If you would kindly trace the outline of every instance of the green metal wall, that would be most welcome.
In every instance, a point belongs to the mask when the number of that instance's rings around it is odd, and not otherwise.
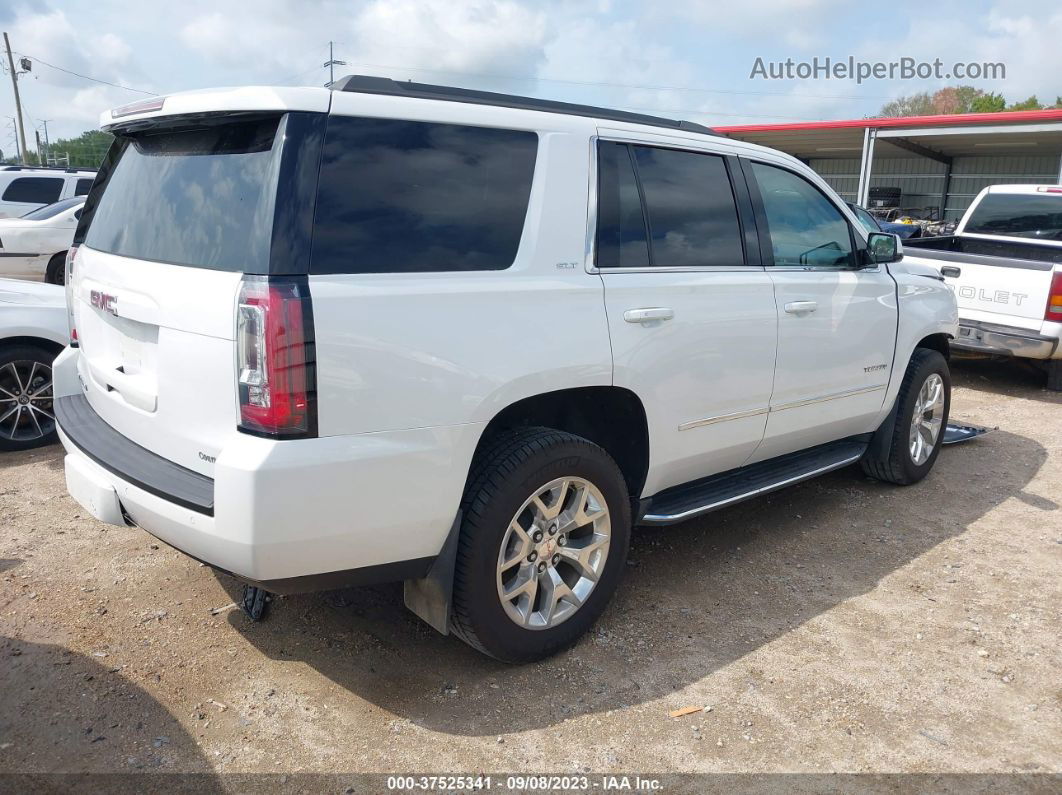
[[[1055,155],[977,156],[954,158],[950,189],[946,204],[946,218],[960,218],[980,190],[992,184],[1014,184],[1057,183],[1059,179],[1059,157]],[[944,178],[944,164],[925,158],[877,158],[872,169],[871,186],[899,186],[903,192],[901,203],[905,210],[917,212],[929,207],[938,207]],[[859,158],[811,159],[808,164],[846,200],[855,202],[859,178]]]

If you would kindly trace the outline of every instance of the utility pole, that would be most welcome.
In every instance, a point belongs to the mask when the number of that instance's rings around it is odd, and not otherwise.
[[[47,165],[47,156],[50,151],[50,141],[48,133],[48,122],[53,120],[42,119],[41,122],[44,128],[44,144],[45,160],[42,161],[42,165]]]
[[[26,142],[22,114],[21,103],[18,88],[16,71],[9,41],[8,35],[5,31],[3,34],[14,94],[15,105],[17,117],[17,126],[20,145],[20,162],[25,163]]]
[[[329,60],[322,65],[329,68],[330,74],[330,78],[329,83],[334,82],[334,65],[347,65],[345,61],[334,59],[333,47],[334,43],[333,41],[329,41]]]
[[[40,131],[35,129],[34,131],[35,135],[37,151],[40,166],[45,164],[44,154],[42,148],[42,143],[41,138]]]

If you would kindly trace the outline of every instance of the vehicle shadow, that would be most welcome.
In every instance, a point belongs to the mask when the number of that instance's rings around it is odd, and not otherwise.
[[[28,464],[42,460],[46,461],[50,469],[62,468],[65,451],[61,444],[56,442],[46,446],[24,451],[0,451],[0,470]]]
[[[347,690],[395,715],[432,730],[458,735],[485,736],[551,726],[573,716],[624,708],[671,695],[845,601],[874,589],[880,580],[966,528],[1008,498],[1019,495],[1047,458],[1038,442],[1006,432],[997,433],[944,449],[930,478],[911,488],[899,488],[866,479],[858,468],[851,468],[681,525],[635,532],[627,573],[608,611],[577,647],[548,661],[526,666],[508,666],[486,658],[455,639],[435,633],[403,608],[400,586],[368,588],[279,599],[268,621],[254,624],[233,610],[230,624],[271,659],[304,662]],[[217,576],[235,600],[240,585],[225,575]],[[1025,467],[991,467],[992,460],[1022,460]],[[991,468],[991,479],[972,475]],[[946,493],[948,510],[941,510],[941,495]]]
[[[201,774],[195,779],[198,792],[223,791],[208,774],[214,771],[193,738],[167,709],[146,691],[102,663],[58,645],[0,636],[0,739],[3,743],[0,789],[11,792],[48,791],[149,791],[143,776],[172,773],[178,764],[181,774]],[[171,774],[169,783],[180,783]]]
[[[1047,403],[1062,404],[1062,392],[1046,390],[1046,372],[1031,361],[1018,358],[971,356],[954,354],[949,362],[954,385],[999,395],[1018,397]]]

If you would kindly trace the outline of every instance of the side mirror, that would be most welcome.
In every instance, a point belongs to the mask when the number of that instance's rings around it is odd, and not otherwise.
[[[868,233],[866,256],[868,264],[882,264],[901,261],[903,257],[903,248],[899,237],[894,234],[878,232]]]

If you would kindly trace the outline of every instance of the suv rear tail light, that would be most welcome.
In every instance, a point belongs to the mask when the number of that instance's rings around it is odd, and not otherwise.
[[[291,278],[246,276],[242,283],[237,306],[236,329],[236,349],[241,432],[276,438],[302,438],[317,436],[315,352],[312,309],[306,277]]]
[[[69,343],[71,347],[78,347],[78,340],[74,317],[73,288],[72,284],[76,257],[78,250],[78,246],[71,246],[67,251],[64,266],[64,287],[66,296],[69,336]]]
[[[1056,322],[1062,322],[1062,271],[1056,271],[1053,276],[1044,316],[1045,320]]]

